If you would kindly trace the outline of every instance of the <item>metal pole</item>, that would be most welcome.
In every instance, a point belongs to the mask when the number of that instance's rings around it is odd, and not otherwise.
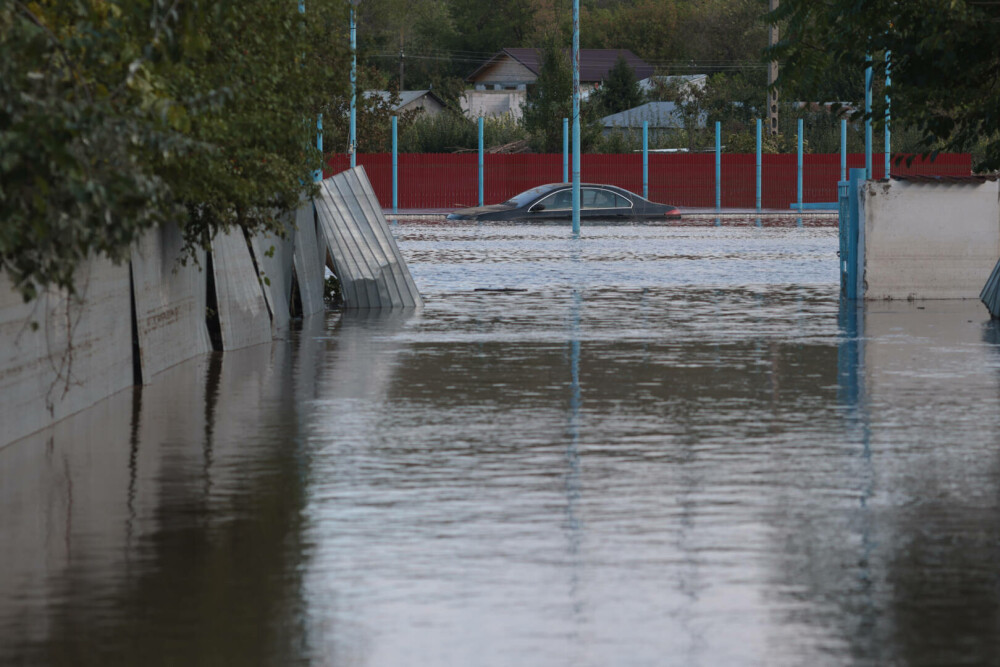
[[[847,119],[841,119],[841,172],[840,181],[847,181]]]
[[[756,121],[756,209],[759,213],[762,207],[762,120],[758,118]]]
[[[888,93],[891,83],[891,52],[886,50],[885,59],[886,85],[887,93],[885,97],[886,104],[885,117],[884,140],[884,154],[885,170],[884,175],[885,179],[889,179],[890,175],[891,161],[890,121],[890,107],[891,101]]]
[[[772,87],[779,75],[779,65],[777,61],[770,61],[768,65],[768,103],[769,125],[769,134],[775,137],[778,133],[778,90]],[[769,24],[768,28],[769,32],[768,42],[771,47],[775,46],[778,42],[779,32],[777,24]],[[769,11],[773,12],[779,8],[779,0],[769,0]]]
[[[572,16],[573,26],[572,57],[573,83],[573,100],[572,104],[573,134],[572,140],[573,158],[572,201],[572,230],[574,234],[578,234],[580,230],[580,180],[581,176],[580,163],[580,83],[579,60],[580,28],[580,17],[579,0],[573,0],[573,12]]]
[[[356,107],[357,85],[356,87],[357,54],[356,29],[354,11],[354,0],[351,0],[350,15],[350,32],[351,66],[350,76],[351,92],[350,115],[350,132],[349,145],[350,165],[352,169],[356,166],[357,139],[356,134]]]
[[[797,148],[797,203],[799,212],[803,211],[803,119],[799,118],[797,124],[798,135]]]
[[[317,127],[316,146],[321,158],[321,167],[314,174],[314,179],[317,183],[323,180],[323,169],[322,165],[323,149],[323,118],[322,114],[319,114],[317,120]]]
[[[865,162],[866,176],[869,181],[872,177],[873,166],[872,161],[872,129],[871,118],[872,96],[872,59],[870,55],[866,59],[865,82]]]
[[[648,121],[643,121],[643,133],[642,137],[643,143],[643,151],[642,155],[643,163],[643,197],[647,199],[649,198],[648,165]]]
[[[721,208],[721,122],[716,120],[715,127],[715,207],[717,211]]]
[[[391,119],[392,141],[392,208],[394,213],[398,211],[398,118],[394,115]]]
[[[562,182],[569,182],[569,127],[567,118],[563,118],[563,171]]]
[[[484,206],[484,119],[481,115],[478,119],[478,196],[479,206]]]

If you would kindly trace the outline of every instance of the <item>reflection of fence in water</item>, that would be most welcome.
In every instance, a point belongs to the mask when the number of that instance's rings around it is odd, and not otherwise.
[[[477,205],[478,201],[478,157],[476,153],[458,154],[399,154],[398,159],[398,203],[400,208],[452,208]],[[680,206],[711,207],[715,206],[715,155],[711,153],[664,154],[649,153],[649,192],[652,200]],[[497,203],[533,186],[562,181],[562,154],[488,154],[484,156],[485,203]],[[642,152],[629,154],[585,154],[581,156],[582,181],[616,185],[637,193],[642,193]],[[786,209],[797,200],[797,170],[795,154],[764,154],[762,158],[762,207]],[[756,181],[755,154],[723,154],[721,162],[722,207],[751,208],[755,207]],[[805,154],[803,170],[803,202],[837,202],[837,182],[840,177],[840,154]],[[939,154],[934,161],[917,158],[909,165],[904,161],[892,167],[892,174],[971,175],[971,157],[967,154]],[[392,207],[392,153],[358,154],[358,163],[364,166],[383,208]],[[347,155],[329,156],[327,174],[338,173],[349,167]],[[874,156],[874,179],[884,178],[884,160],[881,153]],[[847,155],[847,167],[864,167],[864,157],[861,152]]]

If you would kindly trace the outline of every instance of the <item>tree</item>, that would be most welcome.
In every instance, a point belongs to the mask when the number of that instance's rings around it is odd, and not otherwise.
[[[831,91],[829,72],[847,71],[863,82],[866,55],[872,55],[878,72],[885,53],[891,52],[891,84],[885,92],[891,96],[892,123],[896,127],[911,128],[919,133],[921,147],[928,152],[939,150],[967,151],[976,148],[976,168],[990,170],[1000,168],[1000,89],[1000,54],[995,47],[1000,41],[1000,4],[967,0],[867,0],[832,0],[820,3],[809,0],[784,0],[768,20],[781,22],[784,39],[769,55],[781,59],[781,70],[777,85],[786,97],[792,90],[801,100],[849,103],[840,110],[858,119],[863,113],[863,89],[840,90]],[[877,127],[885,116],[884,94],[875,94],[872,117]]]
[[[551,39],[543,49],[542,62],[538,77],[534,85],[529,89],[524,110],[524,124],[526,129],[532,136],[536,149],[545,152],[560,152],[562,148],[562,118],[571,118],[573,86],[572,71],[566,54]]]
[[[612,114],[636,107],[642,102],[642,94],[633,69],[623,57],[619,56],[615,64],[609,72],[607,77],[597,94],[598,100],[605,114]]]
[[[231,227],[284,232],[279,216],[296,208],[321,160],[315,145],[315,117],[330,110],[330,100],[344,90],[346,49],[330,46],[329,33],[342,30],[347,8],[318,2],[305,21],[294,4],[281,0],[245,0],[241,3],[175,2],[168,0],[118,0],[114,3],[0,0],[0,227],[0,266],[27,301],[49,285],[72,291],[74,271],[81,260],[94,253],[125,262],[132,242],[146,229],[169,222],[181,225],[189,248],[209,243],[217,230]]]

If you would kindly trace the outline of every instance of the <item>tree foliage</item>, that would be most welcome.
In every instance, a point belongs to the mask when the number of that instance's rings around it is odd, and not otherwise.
[[[526,129],[533,137],[537,149],[546,152],[561,152],[563,139],[562,118],[571,118],[572,111],[573,77],[570,64],[565,52],[559,48],[555,40],[550,40],[543,49],[542,62],[537,80],[528,92],[524,113],[524,124]]]
[[[848,103],[843,110],[856,118],[863,114],[863,87],[833,89],[830,72],[841,72],[863,82],[866,55],[873,55],[879,72],[886,52],[891,52],[891,84],[885,91],[891,98],[892,124],[917,130],[923,151],[945,150],[966,151],[980,145],[978,169],[1000,169],[1000,54],[995,47],[1000,41],[1000,4],[967,0],[832,0],[820,3],[809,0],[784,0],[770,19],[783,23],[784,38],[772,54],[783,63],[778,85],[786,96],[791,90],[803,100]],[[872,116],[877,126],[885,117],[885,95],[875,94]]]
[[[600,105],[604,114],[612,114],[636,107],[642,102],[643,96],[638,84],[634,70],[623,57],[619,57],[615,64],[609,72],[607,78],[597,92],[595,101]]]
[[[128,257],[130,245],[143,230],[168,222],[180,224],[190,247],[208,243],[217,229],[239,225],[248,230],[281,230],[276,216],[295,208],[321,158],[315,147],[315,120],[344,89],[343,65],[346,50],[329,46],[329,34],[343,28],[346,4],[317,4],[306,19],[286,0],[247,0],[237,3],[161,0],[0,0],[0,265],[27,300],[49,285],[72,290],[74,269],[82,259],[97,252],[120,262]]]

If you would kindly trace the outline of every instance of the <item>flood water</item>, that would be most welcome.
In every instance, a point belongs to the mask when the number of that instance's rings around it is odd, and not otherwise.
[[[593,226],[573,240],[564,228],[409,223],[393,227],[427,303],[420,313],[331,315],[310,321],[276,344],[194,360],[0,452],[0,665],[131,665],[962,665],[1000,664],[1000,333],[978,302],[874,303],[860,309],[839,307],[835,227]]]

